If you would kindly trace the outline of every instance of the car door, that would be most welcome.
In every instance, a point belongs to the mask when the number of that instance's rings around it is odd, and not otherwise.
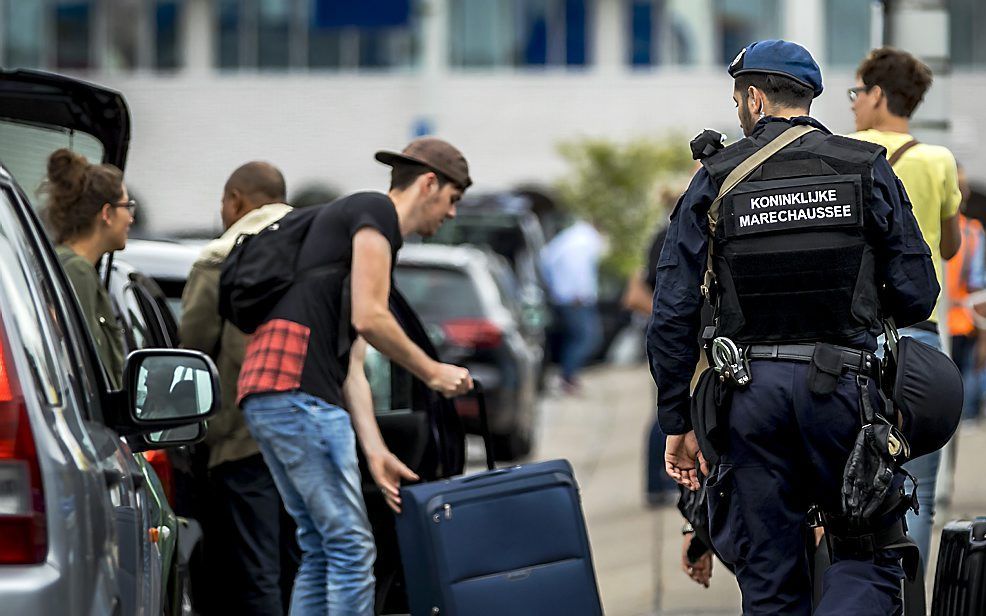
[[[460,420],[451,401],[433,391],[403,368],[370,347],[365,367],[372,391],[377,421],[388,448],[425,481],[462,474],[465,464],[465,434]],[[373,481],[359,452],[365,502],[377,545],[377,557],[373,568],[377,580],[377,613],[407,613],[406,595],[393,515]],[[390,310],[410,339],[435,360],[439,356],[428,337],[424,327],[399,291],[391,289]]]
[[[84,155],[90,160],[113,164],[124,170],[130,137],[130,116],[125,100],[119,93],[83,81],[54,74],[29,70],[0,70],[0,161],[20,185],[35,188],[42,185],[49,155],[58,148],[66,147]],[[159,610],[161,556],[158,548],[149,536],[147,525],[152,504],[144,471],[140,462],[134,458],[128,444],[101,423],[98,408],[109,390],[98,357],[89,356],[79,364],[96,370],[97,379],[90,388],[94,393],[87,410],[96,418],[87,420],[109,488],[112,492],[119,553],[118,572],[121,578],[120,590],[124,613],[141,614]],[[66,300],[68,314],[81,315],[71,289],[59,266],[55,266],[55,284],[61,285],[56,294]],[[21,193],[21,204],[37,211],[37,205]],[[88,344],[92,340],[84,324],[78,334]],[[32,211],[32,226],[43,237],[40,225]]]
[[[70,285],[25,196],[6,176],[5,170],[2,174],[3,205],[0,209],[0,225],[8,242],[16,247],[17,257],[31,266],[33,274],[24,278],[24,290],[7,289],[5,302],[32,296],[44,298],[44,302],[36,307],[37,317],[50,322],[61,349],[50,356],[62,378],[57,387],[49,387],[49,396],[56,395],[62,400],[53,421],[53,438],[67,448],[64,476],[51,483],[53,490],[69,482],[82,487],[78,507],[93,516],[88,532],[49,533],[49,537],[63,544],[48,547],[77,561],[74,566],[84,568],[87,561],[95,571],[103,563],[111,563],[115,599],[124,613],[146,614],[145,562],[139,522],[141,475],[125,442],[103,422],[104,412],[110,401],[107,395],[107,381]],[[13,284],[17,280],[12,271],[2,276],[6,284]],[[69,522],[58,517],[48,519],[56,527]],[[17,335],[27,336],[27,327],[17,327]],[[12,311],[20,317],[26,308]],[[89,533],[100,540],[87,541]]]

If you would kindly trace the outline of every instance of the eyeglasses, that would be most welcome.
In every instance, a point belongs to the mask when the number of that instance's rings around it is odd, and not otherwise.
[[[874,86],[856,86],[847,90],[847,94],[850,101],[852,102],[856,101],[860,92],[867,92]]]
[[[115,208],[125,207],[132,216],[137,208],[137,202],[133,199],[129,200],[124,202],[121,202],[110,204]]]

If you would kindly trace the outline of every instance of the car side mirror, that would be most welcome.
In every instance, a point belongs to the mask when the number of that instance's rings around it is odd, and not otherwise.
[[[147,349],[132,352],[128,357],[124,370],[124,388],[119,394],[125,401],[118,398],[111,426],[122,436],[138,434],[158,434],[159,439],[171,440],[174,429],[197,425],[218,411],[221,400],[218,375],[215,365],[209,357],[198,351],[170,349]],[[175,432],[183,442],[192,430]],[[119,407],[125,403],[126,414]]]

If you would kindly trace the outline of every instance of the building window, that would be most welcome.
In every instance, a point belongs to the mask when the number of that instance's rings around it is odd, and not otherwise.
[[[101,60],[101,68],[119,71],[133,70],[138,64],[138,46],[144,42],[139,25],[141,21],[141,0],[117,0],[113,5],[112,10],[105,11],[105,15],[107,30],[107,45],[104,56]]]
[[[179,68],[179,22],[180,16],[178,0],[160,0],[155,3],[154,10],[154,64],[155,68],[163,70],[172,70]]]
[[[57,0],[54,9],[55,43],[56,50],[55,57],[55,67],[61,69],[85,69],[92,66],[90,46],[92,6],[88,0]]]
[[[361,0],[357,2],[344,2],[337,0],[219,0],[217,7],[217,28],[218,64],[221,69],[252,68],[281,70],[298,69],[393,68],[413,65],[417,54],[417,30],[412,8],[412,0]]]
[[[418,55],[418,31],[411,0],[364,0],[360,2],[339,2],[335,0],[310,0],[307,20],[308,38],[308,65],[312,68],[357,68],[380,69],[409,67],[414,64]]]
[[[292,0],[259,0],[259,8],[257,22],[257,66],[263,69],[283,69],[290,66],[290,49],[292,17]]]
[[[629,9],[630,29],[629,42],[630,46],[629,53],[631,66],[649,66],[657,64],[657,55],[655,51],[655,17],[659,12],[653,0],[631,0]]]
[[[727,64],[733,60],[739,51],[752,42],[767,39],[780,38],[781,30],[780,20],[781,10],[778,0],[714,0],[715,22],[718,30],[720,46],[717,59],[720,64]]]
[[[218,28],[217,39],[218,50],[217,57],[219,67],[224,69],[240,67],[240,0],[219,0],[216,7],[217,13],[216,23]]]
[[[588,9],[586,0],[450,0],[450,64],[456,67],[542,66],[583,66],[588,64]]]
[[[871,23],[873,3],[856,0],[826,0],[825,7],[826,53],[828,63],[835,66],[857,66],[871,49]]]
[[[981,35],[983,27],[986,23],[986,5],[980,0],[949,0],[951,38],[950,39],[950,52],[952,61],[956,66],[965,67],[981,67],[986,66],[986,39]]]
[[[642,68],[663,65],[688,65],[718,63],[715,42],[720,33],[717,27],[721,11],[714,0],[626,0],[627,47],[626,54],[627,63],[632,67]]]
[[[6,66],[13,68],[36,68],[42,66],[43,62],[42,53],[42,41],[43,7],[41,3],[29,2],[8,2],[3,5],[4,10],[3,19],[3,61]]]

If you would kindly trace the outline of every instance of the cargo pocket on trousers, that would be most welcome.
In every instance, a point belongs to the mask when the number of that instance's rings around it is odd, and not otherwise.
[[[742,516],[736,504],[734,468],[728,464],[720,464],[717,473],[707,480],[707,493],[709,509],[709,529],[713,544],[718,555],[727,563],[735,564],[744,559],[748,549],[748,538],[742,523]]]

